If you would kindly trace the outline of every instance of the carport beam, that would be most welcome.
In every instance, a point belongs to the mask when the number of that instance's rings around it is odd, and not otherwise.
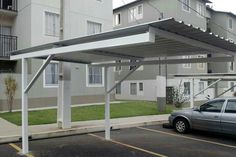
[[[28,78],[27,79],[28,73],[28,59],[22,58],[22,154],[27,154],[29,153],[29,149],[28,134],[28,94],[25,90],[26,86],[27,86],[27,82]]]

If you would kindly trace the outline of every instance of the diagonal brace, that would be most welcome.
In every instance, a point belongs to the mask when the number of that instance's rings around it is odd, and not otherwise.
[[[35,82],[39,77],[40,75],[45,69],[50,62],[54,56],[55,55],[49,55],[46,60],[39,69],[33,78],[27,86],[24,91],[24,93],[28,93],[28,92],[31,88]]]
[[[230,88],[223,92],[219,95],[218,95],[214,98],[217,98],[223,95],[236,87],[236,85],[235,85],[231,87]]]
[[[129,73],[124,76],[120,81],[113,86],[110,90],[106,91],[106,93],[110,93],[120,84],[126,79],[140,67],[140,65],[135,66],[130,72],[129,70]]]
[[[214,85],[221,81],[222,81],[222,79],[218,79],[218,80],[209,85],[208,87],[202,90],[195,95],[193,96],[196,97],[201,94],[201,93],[205,91]]]

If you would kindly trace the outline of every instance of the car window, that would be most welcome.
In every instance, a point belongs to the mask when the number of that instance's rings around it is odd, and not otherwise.
[[[217,101],[212,101],[205,104],[200,107],[200,110],[203,112],[221,112],[221,110],[225,101],[226,100],[215,100]]]
[[[236,113],[236,100],[228,100],[227,107],[226,105],[225,113]]]

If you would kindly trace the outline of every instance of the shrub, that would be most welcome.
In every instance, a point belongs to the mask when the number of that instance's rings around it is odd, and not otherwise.
[[[15,79],[10,75],[8,77],[7,75],[7,79],[6,77],[4,81],[5,85],[5,93],[7,97],[7,103],[9,108],[9,112],[12,112],[13,104],[15,95],[17,88],[17,83]]]

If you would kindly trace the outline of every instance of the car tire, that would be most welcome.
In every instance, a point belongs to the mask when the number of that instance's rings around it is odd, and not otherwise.
[[[183,118],[179,118],[177,119],[176,119],[174,123],[174,127],[176,132],[184,134],[188,132],[189,130],[189,124],[187,120]]]

